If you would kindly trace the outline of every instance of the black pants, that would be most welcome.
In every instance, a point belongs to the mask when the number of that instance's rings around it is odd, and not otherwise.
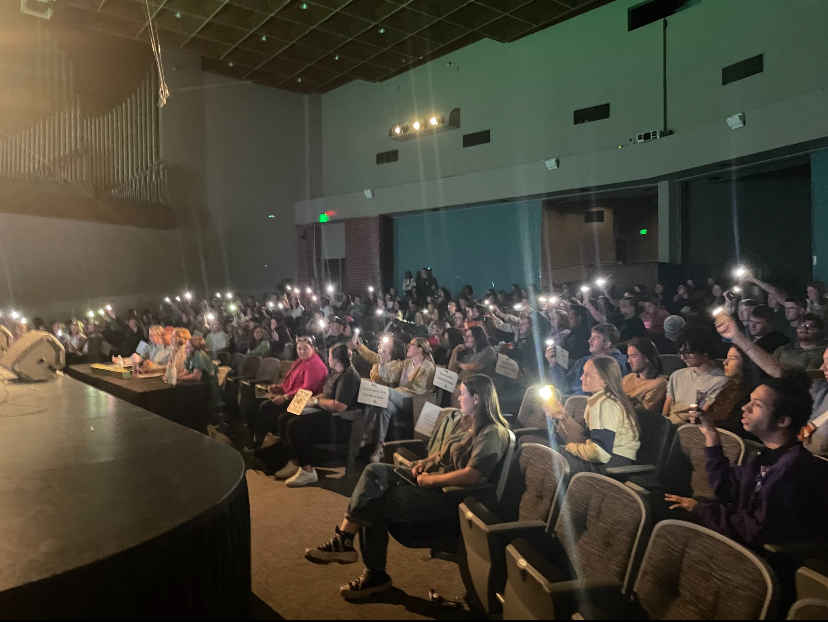
[[[267,434],[276,431],[278,426],[280,436],[284,437],[282,428],[278,423],[281,415],[285,413],[291,401],[287,401],[284,405],[277,405],[267,398],[259,406],[252,419],[248,419],[247,423],[250,430],[253,435],[255,444],[257,445],[261,444]]]
[[[307,466],[311,464],[311,455],[313,446],[318,444],[337,443],[347,442],[350,437],[351,422],[335,416],[328,411],[306,408],[301,416],[285,412],[278,417],[278,424],[279,435],[289,450],[291,458],[297,460],[301,466]]]
[[[570,476],[580,472],[590,472],[594,473],[605,474],[607,468],[629,466],[631,466],[634,462],[628,458],[613,454],[609,462],[605,464],[590,462],[572,454],[568,451],[562,449],[561,453],[569,464],[570,470]]]

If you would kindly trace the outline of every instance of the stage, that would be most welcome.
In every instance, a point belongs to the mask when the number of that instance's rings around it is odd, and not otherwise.
[[[248,617],[250,606],[250,522],[247,486],[242,458],[230,447],[61,374],[53,381],[35,384],[0,383],[0,617],[7,618],[229,618]]]

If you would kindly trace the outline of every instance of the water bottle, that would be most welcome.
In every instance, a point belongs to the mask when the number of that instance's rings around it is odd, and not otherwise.
[[[117,358],[117,364],[118,368],[123,369],[124,367],[124,362],[122,356],[119,355]]]
[[[170,380],[169,384],[174,387],[176,386],[177,382],[177,368],[174,366],[172,366],[170,372]]]

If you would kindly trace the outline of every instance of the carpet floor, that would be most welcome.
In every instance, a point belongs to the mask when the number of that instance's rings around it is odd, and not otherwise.
[[[458,565],[438,559],[422,560],[426,550],[406,549],[390,538],[387,572],[393,577],[394,589],[358,604],[348,603],[339,594],[339,587],[360,575],[363,569],[361,564],[319,566],[308,562],[303,557],[304,549],[327,541],[342,518],[348,497],[356,481],[344,476],[344,469],[319,469],[320,481],[318,485],[297,489],[288,489],[284,483],[253,469],[247,472],[251,512],[252,546],[252,585],[254,595],[284,619],[476,619],[470,612],[429,602],[429,589],[433,588],[446,599],[460,597],[465,593]]]

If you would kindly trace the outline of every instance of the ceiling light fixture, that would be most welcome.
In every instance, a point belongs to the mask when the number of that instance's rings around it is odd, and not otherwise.
[[[300,83],[302,82],[301,76],[300,78],[297,78],[297,82]]]
[[[378,32],[380,33],[378,34],[385,34],[386,31],[385,28],[381,27]]]
[[[420,121],[415,121],[412,125],[413,129],[415,130],[419,130],[421,129],[421,125]]]
[[[267,39],[266,35],[261,35],[260,39],[261,39],[262,43],[263,42],[267,41]]]
[[[304,2],[300,4],[300,9],[305,10],[307,10],[309,7],[307,3]]]
[[[401,134],[402,129],[401,128],[400,126],[396,126],[394,129],[394,133],[398,135]]]
[[[234,68],[234,64],[231,60],[228,64],[228,66],[232,68],[233,66]]]
[[[182,15],[180,11],[177,11],[175,14],[175,18],[177,19],[181,19]]]
[[[340,56],[339,55],[335,55],[334,59],[335,61],[339,61],[340,60]]]
[[[435,116],[432,116],[430,120],[429,121],[430,125],[437,127],[440,123],[439,119]]]

